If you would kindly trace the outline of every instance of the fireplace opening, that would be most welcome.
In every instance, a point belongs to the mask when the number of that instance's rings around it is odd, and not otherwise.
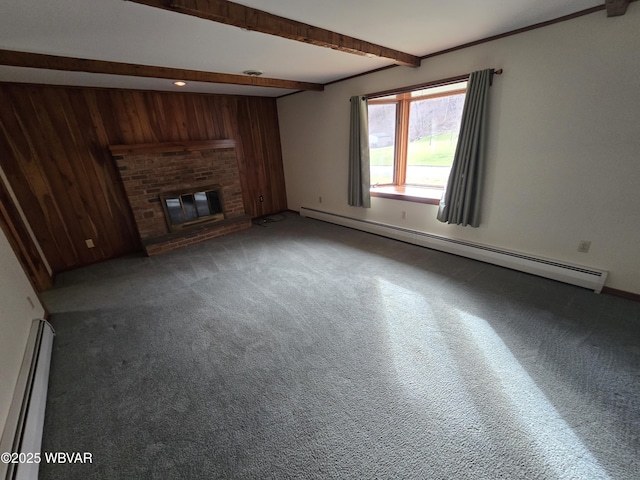
[[[220,185],[215,185],[195,190],[165,193],[160,196],[166,219],[170,231],[177,231],[189,226],[196,225],[224,220],[225,217],[224,212],[222,194]]]

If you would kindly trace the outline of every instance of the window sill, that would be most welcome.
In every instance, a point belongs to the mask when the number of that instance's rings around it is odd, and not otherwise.
[[[419,187],[400,185],[385,185],[383,186],[379,186],[371,187],[370,194],[373,197],[387,198],[392,199],[426,204],[439,205],[443,189]]]

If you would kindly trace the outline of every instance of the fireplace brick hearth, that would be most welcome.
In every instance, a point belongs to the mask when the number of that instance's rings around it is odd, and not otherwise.
[[[245,214],[234,140],[211,141],[110,146],[110,150],[116,162],[138,230],[143,247],[148,255],[163,253],[180,247],[249,228],[252,220]],[[224,218],[213,222],[187,226],[177,231],[171,231],[162,204],[161,195],[182,191],[187,192],[205,188],[215,185],[220,189]]]

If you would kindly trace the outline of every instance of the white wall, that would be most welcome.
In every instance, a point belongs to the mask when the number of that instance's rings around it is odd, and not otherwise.
[[[27,339],[33,318],[43,318],[44,310],[38,299],[36,294],[18,261],[3,231],[0,229],[0,434],[2,433],[13,396],[14,389],[22,361]],[[29,303],[28,298],[32,300],[33,306]]]
[[[419,69],[400,67],[329,85],[324,92],[306,92],[278,99],[278,106],[289,208],[296,211],[302,206],[368,219],[608,270],[607,286],[640,294],[640,54],[640,4],[632,3],[624,17],[608,18],[601,12],[425,60]],[[478,229],[446,225],[435,220],[437,206],[372,197],[372,209],[360,209],[347,206],[349,97],[446,78],[485,68],[504,68],[504,75],[496,77],[491,92],[491,119],[487,171],[482,224]],[[580,239],[593,242],[589,254],[576,252]],[[400,211],[407,211],[407,219],[402,221]]]

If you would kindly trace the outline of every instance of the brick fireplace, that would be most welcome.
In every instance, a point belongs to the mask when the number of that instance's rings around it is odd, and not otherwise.
[[[141,241],[147,255],[159,254],[184,246],[245,229],[251,227],[251,218],[245,214],[234,140],[217,140],[210,141],[109,146],[116,163],[137,225]],[[176,221],[175,211],[183,212],[184,218]]]

